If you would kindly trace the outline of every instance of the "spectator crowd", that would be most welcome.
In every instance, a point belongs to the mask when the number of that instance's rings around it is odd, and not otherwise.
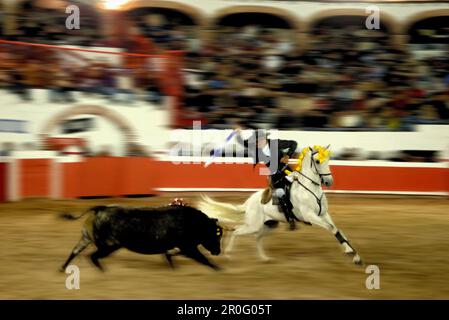
[[[312,41],[311,49],[300,51],[287,30],[266,29],[250,26],[241,30],[232,27],[214,30],[214,39],[199,48],[187,47],[185,94],[185,106],[193,112],[206,116],[210,127],[228,127],[237,121],[242,125],[253,127],[289,129],[318,129],[411,130],[415,124],[449,123],[449,51],[443,56],[417,59],[409,49],[391,45],[387,35],[379,31],[361,30],[351,27],[340,29],[323,29],[314,34],[309,35]]]
[[[339,130],[412,130],[415,124],[428,124],[449,123],[449,50],[447,46],[445,54],[419,58],[411,46],[400,47],[393,45],[388,33],[381,30],[371,30],[350,26],[340,28],[318,27],[309,35],[309,47],[303,49],[292,29],[257,26],[218,26],[212,30],[199,30],[193,25],[187,25],[155,15],[135,20],[139,32],[160,49],[184,51],[184,88],[182,98],[185,118],[205,119],[209,128],[229,128],[237,123],[243,126],[259,128]],[[75,102],[74,90],[89,95],[101,95],[112,102],[131,103],[136,99],[143,99],[153,104],[161,104],[163,94],[155,72],[145,64],[135,68],[113,66],[104,61],[93,61],[81,68],[47,50],[40,55],[39,49],[15,48],[11,51],[4,44],[0,48],[0,90],[8,90],[18,95],[24,100],[31,100],[30,88],[47,88],[50,102]],[[32,38],[42,36],[52,39],[47,33],[38,30],[35,34],[27,34]],[[92,39],[88,33],[84,39]]]

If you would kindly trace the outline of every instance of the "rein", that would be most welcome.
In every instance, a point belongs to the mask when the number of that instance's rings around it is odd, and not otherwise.
[[[300,186],[301,186],[313,195],[316,200],[319,207],[318,217],[319,215],[320,217],[322,209],[322,205],[321,203],[324,193],[325,192],[322,193],[320,197],[319,197],[311,190],[297,179],[293,181],[297,181]],[[311,164],[310,166],[312,169],[312,163],[315,169],[315,173],[319,175],[320,177],[324,176],[331,175],[331,173],[327,173],[321,174],[318,170],[314,161],[313,162],[313,157],[314,153],[312,153],[312,157],[310,160]],[[304,177],[314,184],[314,185],[319,187],[322,186],[311,178],[299,171],[297,171],[300,175]]]

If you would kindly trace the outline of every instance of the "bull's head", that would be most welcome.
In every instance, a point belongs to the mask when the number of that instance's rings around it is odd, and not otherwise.
[[[223,228],[218,224],[218,220],[213,218],[209,218],[209,222],[207,227],[201,244],[209,251],[214,255],[219,255],[221,252],[221,240],[223,233]]]

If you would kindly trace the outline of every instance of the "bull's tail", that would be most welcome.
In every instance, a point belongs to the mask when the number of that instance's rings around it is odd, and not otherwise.
[[[226,217],[230,218],[234,221],[234,217],[228,217],[236,214],[240,214],[245,212],[246,202],[242,204],[233,204],[216,201],[209,197],[205,195],[201,195],[202,200],[198,204],[198,208],[203,212],[210,216],[218,217],[219,218],[226,219]],[[242,216],[238,218],[243,218]]]
[[[92,213],[97,214],[98,212],[108,207],[105,206],[97,206],[90,208],[84,212],[77,216],[76,216],[71,213],[67,212],[63,212],[59,214],[59,217],[63,219],[70,220],[77,220],[81,218],[88,213]]]

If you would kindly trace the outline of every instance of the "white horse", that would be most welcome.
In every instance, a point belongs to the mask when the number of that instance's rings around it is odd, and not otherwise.
[[[328,211],[328,204],[326,196],[321,187],[322,184],[330,187],[333,183],[333,178],[328,164],[330,152],[327,147],[316,146],[312,148],[308,147],[303,149],[297,161],[297,166],[293,172],[288,172],[288,178],[292,183],[290,190],[290,199],[293,206],[293,213],[299,221],[320,226],[331,232],[339,242],[346,254],[353,256],[353,261],[356,265],[362,263],[361,257],[351,245],[345,235],[335,225]],[[256,235],[257,251],[260,258],[265,261],[270,259],[265,253],[263,247],[263,239],[270,228],[264,223],[271,220],[282,222],[287,222],[283,213],[279,211],[278,206],[273,204],[272,200],[265,204],[261,203],[263,189],[251,195],[243,204],[237,205],[215,201],[205,195],[198,205],[200,210],[208,214],[224,218],[229,217],[229,213],[245,213],[244,224],[239,225],[232,233],[224,252],[226,256],[230,257],[236,236],[252,234]]]

